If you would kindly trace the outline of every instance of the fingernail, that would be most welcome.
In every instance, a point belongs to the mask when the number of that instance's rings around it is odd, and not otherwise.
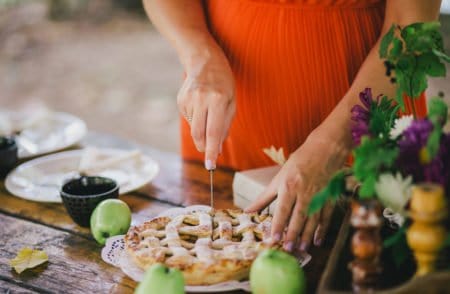
[[[308,247],[308,244],[305,242],[301,242],[300,247],[299,246],[300,251],[307,251]]]
[[[216,167],[215,161],[214,163],[212,160],[208,159],[205,162],[205,168],[208,170],[214,170]]]
[[[293,250],[294,243],[292,241],[288,241],[284,246],[284,249],[289,252],[292,252]]]
[[[273,241],[275,242],[279,242],[281,239],[281,234],[279,233],[275,233],[273,236]]]
[[[318,247],[322,245],[323,239],[319,238],[320,239],[315,239],[314,241],[314,245]]]

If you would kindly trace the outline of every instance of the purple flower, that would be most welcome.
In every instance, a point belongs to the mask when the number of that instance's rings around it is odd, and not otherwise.
[[[446,134],[442,137],[438,153],[435,158],[428,164],[424,166],[423,175],[424,173],[424,181],[426,181],[440,184],[447,188],[449,183],[450,169],[450,134]]]
[[[351,110],[351,118],[355,123],[352,125],[351,130],[352,138],[355,145],[359,145],[361,142],[361,138],[366,135],[370,135],[369,130],[370,114],[369,110],[373,101],[371,90],[370,88],[366,88],[363,92],[361,92],[359,96],[363,106],[358,104],[353,106]]]
[[[426,145],[429,136],[434,127],[428,119],[422,119],[420,120],[414,120],[409,128],[404,131],[402,139],[398,141],[400,152],[397,161],[397,165],[402,173],[405,175],[412,175],[415,182],[425,181],[442,184],[442,185],[447,186],[450,173],[450,135],[448,134],[443,135],[438,152],[435,158],[426,164],[421,163],[420,153]]]

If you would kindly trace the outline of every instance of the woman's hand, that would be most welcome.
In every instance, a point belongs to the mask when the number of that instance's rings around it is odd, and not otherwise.
[[[205,166],[208,170],[215,169],[217,157],[221,151],[222,144],[227,135],[230,125],[235,113],[235,92],[233,74],[226,58],[216,44],[211,44],[210,47],[206,47],[202,53],[195,57],[189,62],[190,66],[186,70],[186,77],[177,97],[179,109],[181,113],[189,123],[191,127],[191,134],[196,147],[201,152],[205,152]]]
[[[287,232],[284,237],[284,250],[293,251],[295,247],[305,252],[313,239],[316,246],[321,246],[328,227],[333,210],[332,206],[328,204],[318,213],[308,218],[307,213],[308,206],[314,194],[324,187],[333,174],[343,166],[348,154],[347,149],[339,144],[333,142],[319,132],[314,132],[308,138],[303,145],[296,150],[289,158],[280,171],[271,182],[268,187],[246,211],[260,211],[267,206],[276,198],[278,202],[274,215],[271,232],[274,243],[280,241],[287,226]]]

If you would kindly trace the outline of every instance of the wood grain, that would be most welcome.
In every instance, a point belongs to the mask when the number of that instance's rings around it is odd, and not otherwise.
[[[113,291],[120,293],[131,293],[136,283],[125,277],[121,270],[102,262],[100,255],[100,247],[93,241],[69,233],[26,221],[0,214],[0,223],[2,230],[2,239],[6,242],[0,243],[0,279],[12,279],[19,284],[30,285],[50,292],[69,293],[109,293]],[[19,250],[25,246],[45,250],[49,257],[49,262],[27,271],[19,275],[12,270],[8,264],[10,259],[14,257]]]
[[[24,288],[18,285],[8,282],[9,281],[0,280],[0,293],[5,294],[27,294],[42,293],[42,291],[40,292],[35,291],[31,289]]]

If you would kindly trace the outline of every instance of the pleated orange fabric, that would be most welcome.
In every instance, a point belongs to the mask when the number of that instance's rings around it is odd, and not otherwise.
[[[229,59],[236,81],[237,112],[218,160],[218,165],[239,170],[259,167],[274,164],[261,150],[269,146],[283,147],[287,155],[296,150],[304,141],[310,132],[320,124],[333,109],[349,88],[360,66],[379,36],[383,22],[385,2],[381,0],[283,0],[276,1],[263,0],[205,0],[205,11],[211,32]],[[204,155],[196,150],[191,137],[189,125],[181,118],[182,157],[186,159],[203,161]]]

